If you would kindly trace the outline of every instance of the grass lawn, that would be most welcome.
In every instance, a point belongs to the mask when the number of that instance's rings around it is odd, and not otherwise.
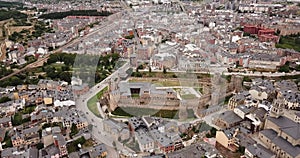
[[[135,79],[136,78],[133,78],[129,79],[129,82],[149,82],[153,84],[156,84],[158,86],[168,87],[175,86],[180,86],[180,84],[178,80],[154,80],[147,78],[149,79],[145,78]]]
[[[92,147],[94,143],[95,142],[91,139],[90,139],[86,140],[86,141],[83,145],[84,148]]]
[[[102,117],[101,116],[97,106],[97,101],[98,103],[99,97],[100,99],[103,95],[108,89],[108,87],[105,87],[104,89],[99,92],[89,100],[88,99],[87,105],[89,110],[98,117]]]
[[[187,99],[195,99],[197,97],[193,94],[185,94],[180,96],[182,97],[180,98]]]
[[[131,97],[134,98],[140,98],[140,95],[138,94],[132,94]]]
[[[175,119],[179,119],[178,114],[178,110],[161,110],[146,108],[127,107],[121,107],[123,108],[118,107],[111,113],[114,115],[123,116],[127,116],[131,117],[136,116],[143,116],[148,115],[165,118]],[[188,109],[188,118],[195,118],[194,113],[192,109]]]

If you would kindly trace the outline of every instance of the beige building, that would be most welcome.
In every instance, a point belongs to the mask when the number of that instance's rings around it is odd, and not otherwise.
[[[17,132],[16,131],[15,135],[12,136],[11,139],[13,147],[19,147],[24,145],[25,143],[24,136],[21,134]]]
[[[216,141],[223,146],[228,149],[234,152],[239,148],[238,141],[238,139],[236,137],[239,131],[237,127],[237,129],[232,128],[230,129],[219,131],[216,132]]]

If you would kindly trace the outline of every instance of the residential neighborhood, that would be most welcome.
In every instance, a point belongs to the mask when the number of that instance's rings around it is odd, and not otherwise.
[[[266,1],[238,0],[229,1],[175,0],[154,0],[150,1],[130,0],[125,1],[77,0],[0,0],[0,155],[4,158],[20,157],[31,158],[58,158],[62,157],[79,158],[241,158],[300,158],[300,2],[296,0],[281,1],[277,0]]]

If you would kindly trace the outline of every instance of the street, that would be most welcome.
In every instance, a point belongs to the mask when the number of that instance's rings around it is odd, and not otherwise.
[[[92,87],[88,92],[76,98],[76,106],[78,110],[82,111],[86,118],[89,124],[93,125],[92,131],[91,133],[94,139],[107,145],[108,147],[109,157],[115,158],[119,156],[117,151],[123,150],[124,148],[132,152],[129,148],[125,147],[119,142],[103,132],[103,120],[104,116],[102,116],[102,118],[96,116],[88,109],[87,104],[88,100],[92,98],[94,96],[100,91],[106,87],[107,87],[110,80],[113,79],[118,76],[119,71],[123,71],[128,69],[129,68],[129,64],[127,63],[113,73],[111,75],[101,82]],[[117,150],[112,150],[113,147],[114,149],[113,142],[115,142]]]

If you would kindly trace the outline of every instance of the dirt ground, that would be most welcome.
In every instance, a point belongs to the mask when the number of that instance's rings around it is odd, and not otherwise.
[[[239,157],[243,155],[242,154],[237,152],[232,152],[227,149],[218,143],[216,143],[216,147],[219,152],[226,158],[241,158]]]
[[[34,27],[32,26],[11,26],[9,27],[9,31],[10,33],[17,32],[21,32],[23,29],[28,30],[32,29]]]

